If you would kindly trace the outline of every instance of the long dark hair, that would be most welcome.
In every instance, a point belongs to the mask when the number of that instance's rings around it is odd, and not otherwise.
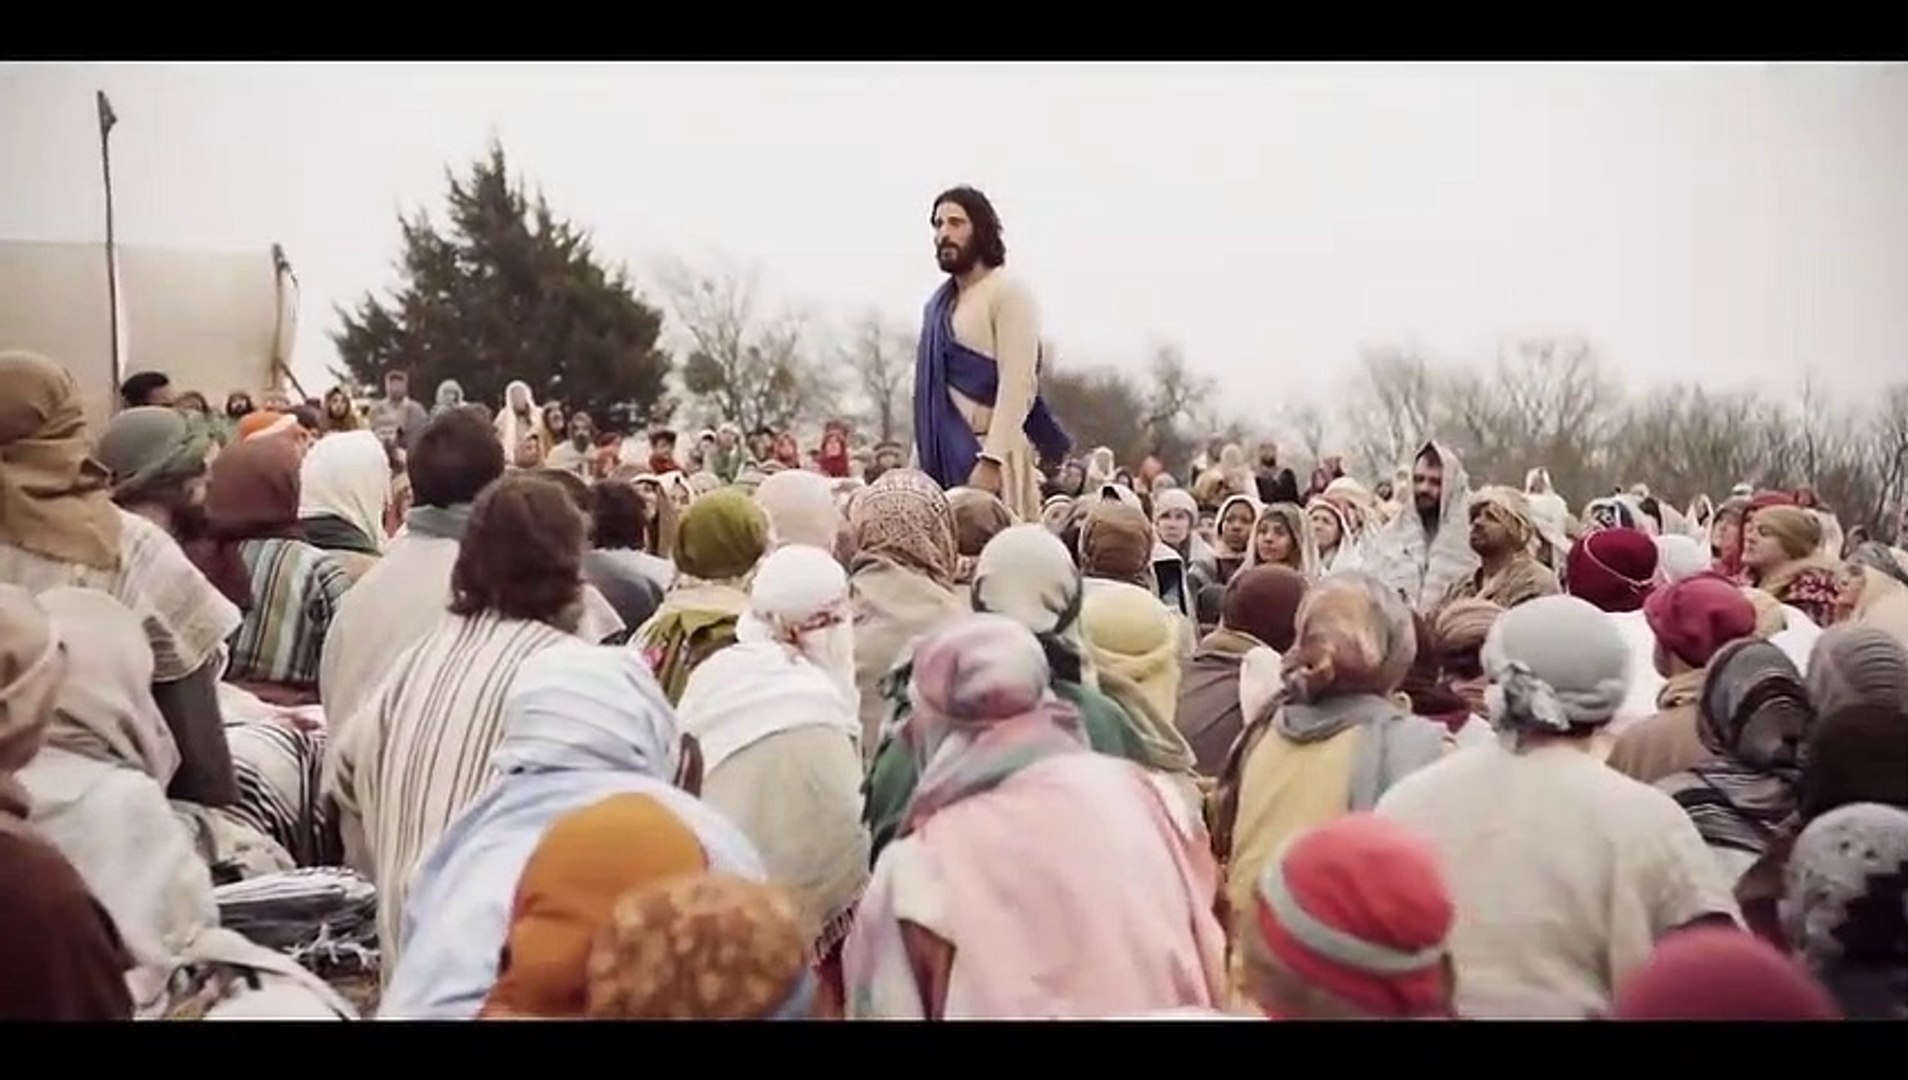
[[[964,184],[944,191],[933,200],[930,209],[931,219],[935,209],[946,203],[957,205],[967,214],[973,224],[973,249],[979,262],[991,269],[997,269],[1005,264],[1007,252],[1000,218],[990,200],[978,189]]]

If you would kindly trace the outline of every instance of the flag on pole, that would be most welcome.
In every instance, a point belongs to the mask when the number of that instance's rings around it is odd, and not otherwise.
[[[96,91],[97,105],[102,136],[107,135],[117,122],[117,118],[108,98],[103,91]]]

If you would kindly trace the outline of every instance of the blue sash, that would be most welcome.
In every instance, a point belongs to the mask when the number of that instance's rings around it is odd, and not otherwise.
[[[998,390],[999,369],[996,361],[957,342],[952,327],[952,316],[958,293],[952,278],[936,291],[926,306],[918,348],[914,394],[914,429],[920,469],[945,489],[965,485],[983,448],[980,441],[948,395],[950,389],[990,407],[995,403]],[[1022,428],[1044,462],[1062,459],[1071,447],[1071,441],[1037,392]]]

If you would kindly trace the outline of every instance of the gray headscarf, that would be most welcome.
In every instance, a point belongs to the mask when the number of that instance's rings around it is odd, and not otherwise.
[[[1785,934],[1798,954],[1835,994],[1850,1016],[1908,1016],[1908,810],[1877,803],[1855,803],[1826,813],[1805,828],[1794,844],[1786,866],[1786,890],[1779,906]]]
[[[1874,627],[1843,623],[1825,630],[1812,648],[1805,683],[1818,713],[1824,715],[1861,703],[1897,706],[1908,701],[1908,651],[1887,631]]]
[[[174,408],[143,406],[125,410],[113,417],[100,436],[94,455],[112,474],[112,498],[121,505],[136,502],[154,492],[207,473],[207,455],[212,437]]]
[[[1512,608],[1495,621],[1479,655],[1491,684],[1485,696],[1492,725],[1519,746],[1528,735],[1580,733],[1609,723],[1628,691],[1630,651],[1609,616],[1578,597],[1559,595],[1536,599]]]

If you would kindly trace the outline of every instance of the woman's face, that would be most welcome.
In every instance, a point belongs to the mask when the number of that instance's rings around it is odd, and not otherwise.
[[[1267,517],[1260,523],[1256,537],[1257,562],[1262,565],[1274,564],[1287,565],[1293,561],[1295,552],[1294,540],[1282,520],[1274,517]]]
[[[845,441],[839,433],[831,432],[822,439],[822,454],[829,456],[838,456],[845,452]]]
[[[1193,517],[1182,510],[1168,510],[1159,515],[1156,521],[1156,530],[1161,541],[1169,546],[1177,547],[1185,543],[1190,536],[1193,525]]]
[[[1307,511],[1316,546],[1322,551],[1332,551],[1340,543],[1341,529],[1336,516],[1326,509],[1320,507]]]
[[[661,496],[660,490],[655,484],[648,482],[643,482],[634,485],[642,499],[644,507],[644,517],[647,522],[652,523],[656,521],[659,510],[659,503]]]
[[[1779,566],[1788,561],[1789,557],[1778,539],[1765,523],[1751,522],[1744,548],[1743,565],[1756,570],[1768,570]]]
[[[1719,555],[1734,551],[1741,540],[1742,531],[1740,519],[1733,514],[1715,516],[1711,526],[1711,546],[1714,553]]]
[[[554,432],[563,432],[567,430],[567,417],[561,405],[549,405],[544,411],[544,419],[547,427]]]
[[[327,411],[331,417],[340,419],[348,415],[350,407],[349,400],[341,393],[335,390],[327,394],[326,401]]]
[[[1861,598],[1867,582],[1866,575],[1861,567],[1853,565],[1844,565],[1835,576],[1837,589],[1834,602],[1835,617],[1837,622],[1844,621],[1851,617]]]
[[[1250,506],[1242,502],[1236,502],[1228,506],[1220,523],[1220,536],[1228,548],[1235,552],[1242,551],[1251,537],[1254,523],[1254,513]]]

